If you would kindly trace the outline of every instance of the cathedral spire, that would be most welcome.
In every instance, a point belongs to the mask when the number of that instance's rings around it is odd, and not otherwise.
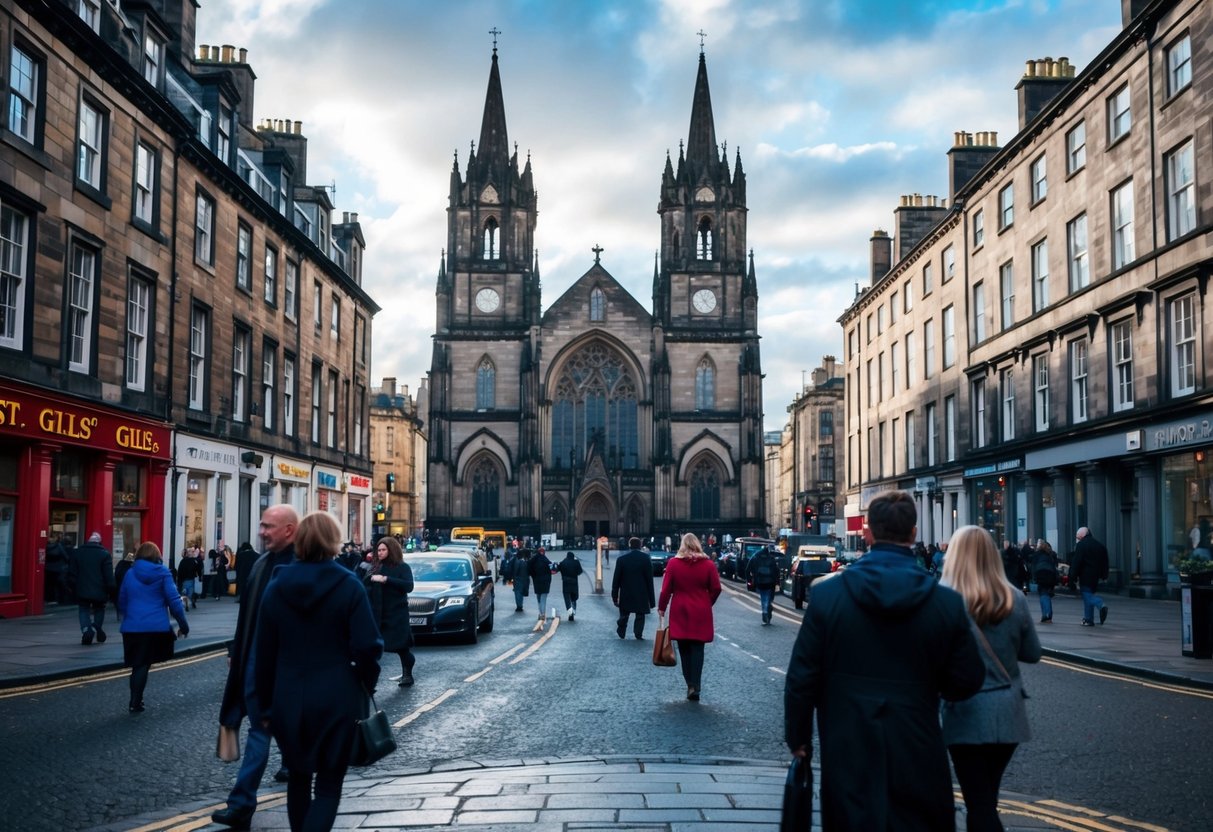
[[[701,170],[713,170],[719,159],[707,73],[705,55],[701,52],[700,56],[692,109],[686,156],[687,161]]]
[[[503,97],[496,46],[494,48],[479,141],[479,155],[477,159],[482,170],[488,165],[504,171],[508,168],[510,158]]]

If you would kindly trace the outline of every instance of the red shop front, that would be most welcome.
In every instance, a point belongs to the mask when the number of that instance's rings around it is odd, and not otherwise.
[[[171,460],[171,433],[168,425],[104,407],[66,398],[6,381],[0,391],[0,617],[19,617],[43,612],[46,591],[57,592],[54,579],[48,583],[45,567],[47,546],[53,537],[61,540],[68,552],[96,530],[116,560],[148,539],[164,547],[166,477]]]

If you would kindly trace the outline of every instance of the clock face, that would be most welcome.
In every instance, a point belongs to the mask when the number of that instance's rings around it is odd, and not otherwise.
[[[491,288],[483,288],[477,292],[475,299],[475,303],[478,310],[484,313],[491,313],[495,311],[499,308],[501,300],[498,292]]]
[[[693,306],[696,311],[702,314],[709,313],[715,309],[716,305],[716,297],[712,290],[708,289],[700,289],[693,294],[692,299]]]

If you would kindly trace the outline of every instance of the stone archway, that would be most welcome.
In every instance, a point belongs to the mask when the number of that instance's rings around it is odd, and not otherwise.
[[[588,535],[595,538],[599,536],[610,536],[612,532],[618,525],[615,508],[611,499],[605,494],[600,491],[592,491],[583,497],[579,502],[577,510],[577,517],[580,523],[579,531],[584,535]]]

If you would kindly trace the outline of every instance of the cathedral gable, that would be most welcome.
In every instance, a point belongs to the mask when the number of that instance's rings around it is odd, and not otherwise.
[[[542,315],[542,324],[545,329],[563,322],[601,323],[607,326],[629,320],[647,329],[651,327],[652,317],[647,309],[641,304],[600,264],[596,263],[568,288]],[[604,295],[605,307],[601,320],[591,320],[591,298],[596,288]]]

